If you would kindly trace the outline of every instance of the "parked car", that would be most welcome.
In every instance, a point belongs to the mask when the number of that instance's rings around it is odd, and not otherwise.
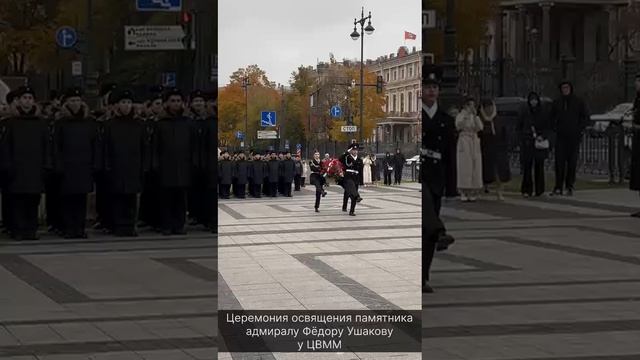
[[[594,130],[599,131],[605,131],[609,125],[613,122],[622,122],[625,127],[630,127],[632,123],[633,119],[633,115],[632,111],[633,107],[633,103],[622,103],[615,106],[614,108],[607,112],[602,114],[594,114],[589,117],[593,125]]]

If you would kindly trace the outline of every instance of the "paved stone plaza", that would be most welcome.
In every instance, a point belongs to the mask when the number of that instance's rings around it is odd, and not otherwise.
[[[437,293],[423,296],[423,358],[438,360],[531,360],[535,359],[574,360],[640,360],[640,231],[640,220],[627,216],[640,206],[640,198],[627,189],[577,192],[574,198],[528,200],[510,196],[504,204],[486,201],[473,204],[447,203],[444,213],[447,225],[458,241],[450,251],[436,258],[433,285]]]
[[[400,187],[390,188],[379,187],[360,189],[364,201],[357,206],[355,219],[342,212],[342,188],[334,184],[328,189],[328,196],[322,199],[320,213],[314,213],[314,188],[308,187],[290,197],[219,201],[219,273],[219,309],[277,310],[363,310],[390,309],[421,310],[420,273],[421,200],[417,184],[407,184]],[[309,353],[237,354],[219,353],[219,359],[419,359],[420,353],[408,354],[371,353],[315,354]]]
[[[188,237],[165,237],[143,233],[136,239],[118,239],[92,233],[90,239],[78,241],[54,239],[46,236],[38,242],[12,243],[0,238],[0,360],[131,360],[135,359],[160,360],[215,359],[217,330],[216,241],[212,234],[193,230]]]

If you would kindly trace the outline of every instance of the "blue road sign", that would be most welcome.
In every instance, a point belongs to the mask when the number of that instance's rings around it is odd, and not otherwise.
[[[302,148],[302,145],[298,143],[297,145],[296,143],[296,149],[299,150]]]
[[[261,126],[264,127],[271,127],[276,126],[276,112],[274,111],[262,111],[261,114]]]
[[[236,134],[236,139],[241,140],[245,139],[244,138],[244,133],[240,131],[237,131]]]
[[[73,28],[68,26],[64,26],[57,29],[56,34],[56,43],[62,48],[71,48],[77,43],[78,37],[76,30]]]
[[[167,11],[176,12],[181,11],[182,5],[182,0],[136,0],[136,7],[138,11]]]
[[[332,107],[330,111],[332,117],[337,118],[341,116],[341,110],[340,106],[336,105],[332,106]]]
[[[175,72],[164,72],[166,73],[162,73],[162,85],[165,87],[176,87],[177,81],[177,76]]]

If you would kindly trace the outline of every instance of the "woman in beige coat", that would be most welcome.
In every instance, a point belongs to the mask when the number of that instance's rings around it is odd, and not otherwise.
[[[481,120],[476,113],[475,101],[471,98],[465,100],[465,105],[461,111],[456,117],[455,124],[459,134],[457,146],[457,184],[461,194],[461,201],[475,201],[479,193],[483,186],[482,171],[482,157],[480,140],[477,133],[483,130],[483,125]]]

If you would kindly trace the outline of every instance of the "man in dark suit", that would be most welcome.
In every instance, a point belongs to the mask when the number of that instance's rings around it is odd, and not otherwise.
[[[358,155],[359,144],[353,143],[348,147],[348,152],[342,155],[339,160],[344,165],[345,169],[344,178],[342,182],[342,185],[344,189],[342,211],[346,212],[347,208],[348,200],[351,199],[351,204],[349,212],[349,216],[355,216],[355,211],[356,203],[361,201],[362,199],[359,194],[358,187],[363,170],[363,161]]]
[[[455,155],[451,153],[452,144],[455,140],[455,130],[454,119],[443,110],[438,107],[439,87],[439,69],[429,64],[425,64],[422,71],[423,75],[422,86],[422,146],[421,153],[422,205],[423,211],[422,228],[422,260],[423,292],[430,293],[434,291],[429,285],[429,274],[435,250],[441,251],[446,250],[455,240],[448,235],[439,217],[442,197],[444,194],[449,174],[448,169]]]

